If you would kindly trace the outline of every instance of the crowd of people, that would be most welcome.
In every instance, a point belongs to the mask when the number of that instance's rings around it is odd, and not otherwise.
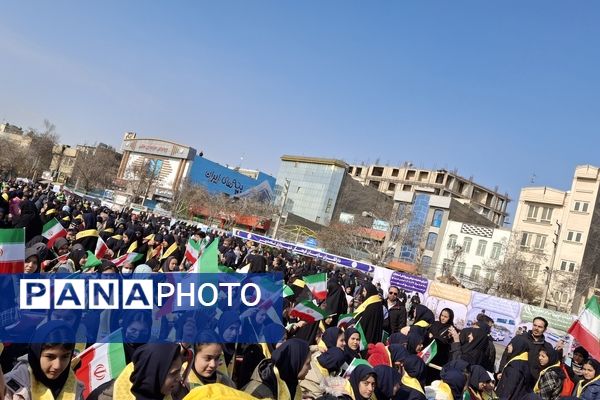
[[[25,273],[43,274],[88,272],[121,274],[125,279],[136,274],[161,274],[186,271],[193,267],[184,255],[190,237],[203,248],[218,240],[220,262],[233,270],[248,266],[249,272],[281,272],[292,293],[286,295],[281,319],[286,331],[278,343],[237,343],[240,332],[253,331],[259,339],[279,324],[263,309],[249,309],[241,313],[206,314],[203,310],[180,312],[175,319],[159,318],[148,311],[131,311],[115,317],[101,309],[83,313],[73,310],[50,310],[43,321],[24,327],[11,287],[2,287],[0,316],[3,338],[10,334],[10,329],[29,329],[32,344],[2,343],[0,393],[4,399],[157,399],[325,399],[379,400],[470,399],[482,400],[535,398],[549,400],[567,397],[600,400],[600,364],[582,347],[576,348],[570,361],[565,360],[561,343],[555,348],[544,339],[549,324],[543,317],[534,318],[531,330],[515,335],[499,358],[490,334],[495,321],[482,313],[465,329],[455,327],[453,309],[445,308],[437,314],[398,287],[390,286],[386,294],[364,274],[234,238],[219,230],[200,230],[195,224],[179,223],[152,214],[117,211],[39,185],[4,182],[0,202],[0,228],[25,228]],[[75,374],[83,366],[78,354],[118,328],[123,332],[126,367],[114,378],[87,393]],[[311,323],[291,316],[290,312],[299,301],[314,301],[328,317]],[[317,301],[302,278],[322,271],[328,274],[326,300]],[[49,246],[42,234],[43,225],[55,218],[69,233]],[[103,238],[108,249],[99,260],[91,256],[90,239]],[[138,261],[116,265],[114,260],[131,252],[143,255]],[[182,340],[169,343],[173,331]]]

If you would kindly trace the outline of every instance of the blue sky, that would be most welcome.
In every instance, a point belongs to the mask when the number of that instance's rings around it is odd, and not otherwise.
[[[457,169],[460,173],[490,187],[498,186],[516,200],[535,172],[535,184],[568,189],[576,164],[599,164],[600,90],[600,3],[591,1],[415,2],[302,1],[179,2],[116,1],[90,2],[60,1],[3,2],[0,29],[0,119],[25,127],[41,127],[44,117],[55,123],[63,141],[70,144],[103,141],[119,147],[124,131],[136,131],[140,137],[161,137],[193,146],[216,162],[254,167],[276,175],[281,154],[297,154],[341,158],[351,163],[364,161],[396,164],[407,160],[418,166]]]

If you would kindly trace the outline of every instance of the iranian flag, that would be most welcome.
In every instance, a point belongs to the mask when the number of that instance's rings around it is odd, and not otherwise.
[[[355,324],[354,328],[357,330],[361,337],[360,340],[360,349],[361,351],[367,349],[368,345],[368,344],[364,330],[359,321]]]
[[[97,343],[82,352],[78,357],[80,360],[80,366],[75,373],[78,380],[82,382],[85,386],[83,394],[84,398],[88,396],[92,391],[104,383],[117,378],[126,366],[124,348],[122,342],[122,334],[120,329],[107,337],[103,343]]]
[[[200,243],[199,243],[192,239],[189,239],[187,245],[186,244],[185,258],[192,264],[194,264],[198,259],[200,255]]]
[[[0,229],[0,273],[23,273],[24,269],[25,245],[25,228],[19,228],[15,229]]]
[[[353,370],[360,365],[365,365],[371,367],[371,366],[367,360],[362,359],[354,358],[350,364],[348,366],[344,374],[344,378],[348,379],[350,376]]]
[[[350,314],[344,314],[340,315],[338,321],[337,326],[340,328],[346,329],[350,323],[351,323],[355,316],[356,315],[352,313]]]
[[[283,296],[284,298],[295,295],[294,294],[293,289],[288,286],[289,285],[284,285],[283,288]]]
[[[600,359],[600,305],[597,297],[593,296],[588,301],[584,309],[578,318],[569,329],[568,333],[572,335],[577,341],[582,346],[596,359]]]
[[[426,348],[421,351],[419,355],[425,363],[427,366],[431,361],[436,355],[437,353],[437,344],[436,340],[433,340]]]
[[[318,274],[307,276],[303,279],[306,284],[309,288],[314,298],[321,301],[326,299],[327,295],[327,274],[325,273]]]
[[[144,255],[139,253],[128,253],[118,258],[111,261],[116,265],[116,266],[120,268],[124,266],[126,262],[134,263],[142,259]]]
[[[48,240],[47,247],[52,248],[55,241],[62,237],[66,237],[67,232],[56,218],[52,219],[43,226],[42,236]]]
[[[97,242],[96,241],[95,255],[98,259],[102,259],[107,251],[108,247],[100,236],[99,235]]]
[[[290,313],[290,317],[295,317],[310,323],[318,321],[325,319],[327,315],[326,311],[320,308],[311,301],[305,300],[294,307]]]

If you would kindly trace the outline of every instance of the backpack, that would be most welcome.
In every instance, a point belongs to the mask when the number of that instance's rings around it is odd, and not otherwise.
[[[563,397],[567,397],[571,396],[575,387],[575,383],[574,382],[570,377],[566,367],[564,363],[561,363],[561,369],[566,377],[563,379],[563,383],[562,390],[560,396]]]

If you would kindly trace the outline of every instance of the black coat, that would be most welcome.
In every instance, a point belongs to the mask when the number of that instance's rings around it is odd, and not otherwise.
[[[398,302],[391,307],[389,307],[387,301],[384,301],[384,305],[388,311],[388,316],[384,322],[383,327],[391,336],[391,334],[400,332],[401,329],[406,326],[407,320],[407,316],[406,309],[402,303]]]

